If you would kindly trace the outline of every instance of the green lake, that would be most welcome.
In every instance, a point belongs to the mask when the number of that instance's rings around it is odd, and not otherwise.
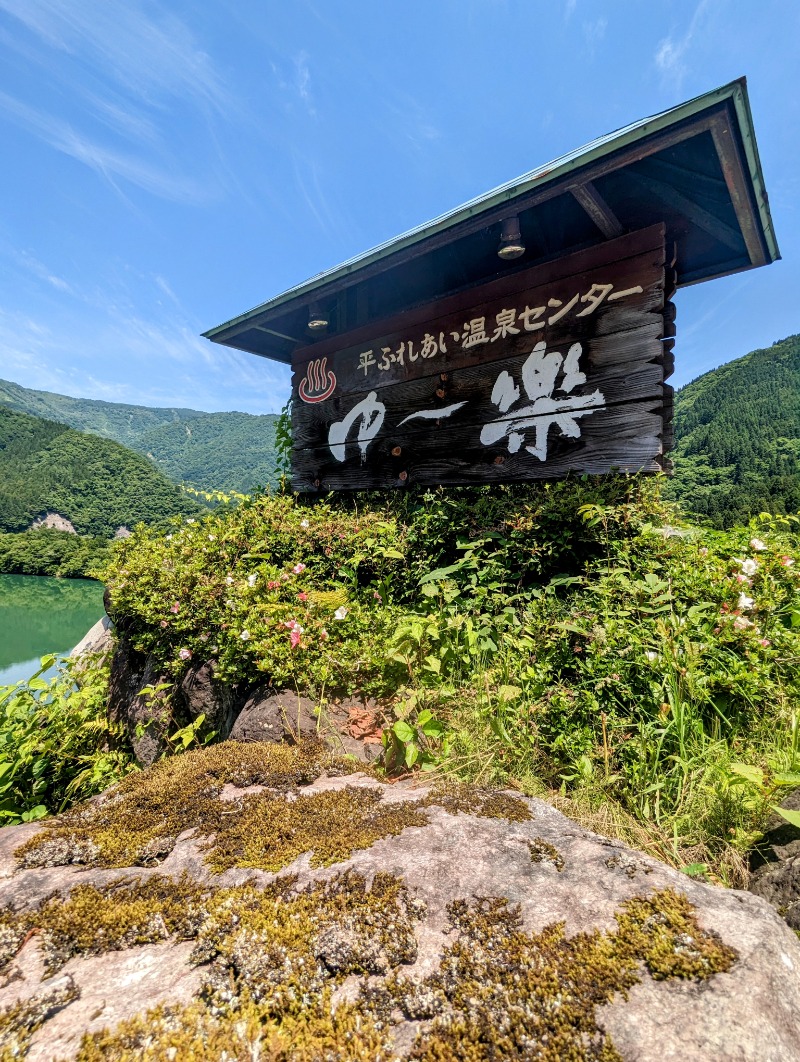
[[[91,580],[9,575],[0,575],[0,685],[9,684],[28,677],[38,669],[40,657],[50,653],[67,654],[103,614],[103,584]]]

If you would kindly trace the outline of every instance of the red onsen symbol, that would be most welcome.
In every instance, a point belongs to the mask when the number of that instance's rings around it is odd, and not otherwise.
[[[306,374],[298,387],[300,398],[307,403],[318,403],[328,398],[334,391],[337,383],[335,374],[327,369],[327,357],[313,360],[308,364]]]

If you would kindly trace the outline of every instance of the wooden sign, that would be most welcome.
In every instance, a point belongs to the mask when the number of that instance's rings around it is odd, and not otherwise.
[[[672,370],[672,272],[665,260],[664,226],[659,224],[543,265],[515,273],[380,323],[381,332],[365,329],[326,339],[297,351],[293,357],[293,488],[302,491],[400,487],[412,484],[462,484],[563,477],[567,472],[658,471],[670,442],[672,391],[664,382]]]

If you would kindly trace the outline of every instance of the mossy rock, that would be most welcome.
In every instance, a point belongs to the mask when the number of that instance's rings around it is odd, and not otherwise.
[[[766,903],[748,894],[716,889],[582,829],[542,801],[466,785],[385,784],[320,746],[238,745],[230,742],[165,761],[128,778],[104,796],[45,823],[0,830],[0,1058],[108,1060],[233,1060],[257,1058],[305,1062],[386,1061],[404,1057],[432,1062],[497,1060],[739,1059],[800,1058],[800,944]]]

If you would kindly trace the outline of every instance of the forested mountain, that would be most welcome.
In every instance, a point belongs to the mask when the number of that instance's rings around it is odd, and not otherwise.
[[[790,512],[800,511],[800,335],[795,335],[738,359],[701,376],[675,394],[675,476],[667,492],[688,509],[707,518],[717,526],[732,526],[761,511]]]
[[[63,423],[75,429],[113,440],[151,459],[165,475],[177,483],[185,483],[199,489],[247,491],[276,482],[275,427],[276,415],[257,416],[238,412],[212,413],[180,408],[155,408],[71,397],[26,388],[12,382],[0,381],[0,406]]]
[[[131,526],[140,521],[149,523],[177,513],[192,514],[200,508],[145,458],[110,440],[74,430],[62,424],[10,410],[0,405],[0,531],[23,531],[46,512],[54,512],[70,521],[78,533],[111,537],[120,526]]]

